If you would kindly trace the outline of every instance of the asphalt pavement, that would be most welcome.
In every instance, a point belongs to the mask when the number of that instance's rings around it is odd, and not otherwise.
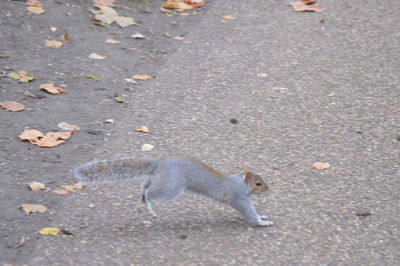
[[[267,228],[255,227],[247,223],[227,206],[214,203],[194,195],[185,195],[167,203],[161,203],[154,206],[160,217],[153,221],[140,201],[139,181],[111,185],[91,186],[63,200],[63,206],[55,212],[52,226],[68,228],[75,236],[40,237],[29,265],[328,265],[400,265],[400,166],[400,59],[400,5],[394,0],[379,2],[370,0],[336,1],[319,1],[326,10],[322,13],[295,13],[288,5],[288,1],[232,1],[216,0],[209,3],[209,8],[200,22],[185,36],[185,41],[156,75],[155,79],[144,82],[137,86],[124,112],[115,118],[114,129],[107,142],[93,153],[93,159],[115,158],[123,156],[164,158],[172,156],[195,156],[225,173],[240,171],[240,167],[248,167],[265,177],[271,189],[266,193],[254,196],[253,201],[260,214],[269,215],[276,225]],[[133,131],[135,125],[147,125],[151,131],[148,135]],[[312,167],[315,162],[330,163],[330,169],[319,170]],[[139,147],[146,142],[155,146],[152,151],[142,152]],[[223,19],[228,15],[235,19]]]

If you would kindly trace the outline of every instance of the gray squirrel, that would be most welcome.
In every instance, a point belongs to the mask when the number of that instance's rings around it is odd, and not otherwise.
[[[258,192],[267,190],[268,186],[260,176],[250,172],[228,175],[224,175],[202,162],[195,159],[179,158],[174,158],[162,160],[152,159],[140,159],[124,158],[126,159],[108,160],[104,160],[91,162],[74,169],[74,176],[84,185],[92,183],[107,183],[120,180],[144,177],[145,179],[142,185],[142,199],[151,215],[156,218],[156,214],[152,207],[152,201],[162,201],[171,199],[178,196],[185,190],[203,195],[219,202],[228,204],[237,211],[250,222],[262,226],[270,226],[274,223],[269,220],[268,216],[260,216],[251,203],[249,197],[252,192]]]

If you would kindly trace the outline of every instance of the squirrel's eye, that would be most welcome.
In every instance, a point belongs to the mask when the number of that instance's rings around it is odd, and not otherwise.
[[[261,186],[263,184],[260,182],[256,182],[256,186]]]

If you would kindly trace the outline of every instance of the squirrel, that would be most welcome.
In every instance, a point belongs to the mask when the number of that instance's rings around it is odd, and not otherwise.
[[[196,159],[180,158],[174,158],[162,160],[154,159],[140,159],[126,158],[124,159],[93,161],[74,169],[74,175],[84,186],[93,183],[107,183],[120,180],[144,177],[145,179],[142,185],[142,200],[149,212],[153,217],[157,216],[152,207],[152,201],[162,201],[171,199],[178,196],[185,190],[206,196],[219,202],[228,204],[249,221],[254,224],[262,226],[270,226],[274,223],[269,220],[268,216],[260,216],[251,203],[249,197],[251,193],[264,191],[268,189],[268,186],[260,176],[247,171],[243,173],[239,173],[230,175],[224,175],[206,164]]]

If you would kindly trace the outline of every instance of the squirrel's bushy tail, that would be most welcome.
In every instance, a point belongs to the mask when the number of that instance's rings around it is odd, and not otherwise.
[[[92,183],[107,183],[119,180],[125,179],[129,179],[151,174],[157,166],[157,160],[147,159],[138,159],[127,158],[123,159],[111,160],[106,160],[90,162],[86,164],[74,169],[74,176],[84,185]]]

